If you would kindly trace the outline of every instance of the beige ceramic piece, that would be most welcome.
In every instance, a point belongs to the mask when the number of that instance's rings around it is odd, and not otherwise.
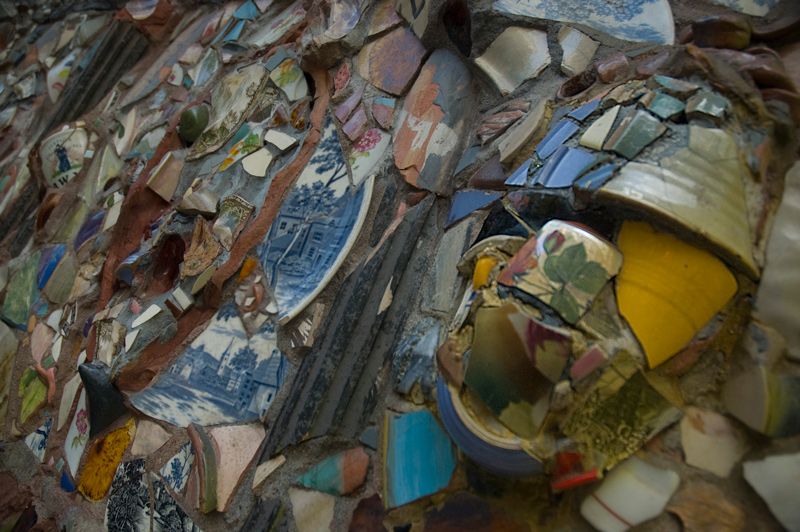
[[[218,452],[217,460],[217,510],[222,512],[226,511],[235,492],[260,447],[265,435],[264,427],[257,425],[241,425],[239,426],[225,426],[212,429],[208,432],[216,444]]]
[[[244,169],[248,174],[259,177],[265,177],[273,158],[272,155],[266,148],[262,148],[245,157],[242,161],[242,165]]]
[[[588,147],[597,150],[601,150],[604,143],[617,117],[620,107],[618,104],[607,111],[599,118],[587,128],[581,137],[580,141],[580,145]]]
[[[84,165],[84,155],[89,144],[89,139],[85,129],[81,128],[70,128],[66,125],[62,130],[51,135],[42,141],[39,150],[39,154],[43,176],[48,186],[58,188],[62,187],[79,173]]]
[[[147,186],[167,202],[171,201],[177,186],[180,175],[184,165],[183,161],[173,154],[175,152],[169,152],[163,158],[156,168],[153,171],[150,178],[147,183]]]
[[[264,141],[277,147],[282,153],[297,143],[297,139],[285,133],[273,129],[269,129],[264,136]]]
[[[547,104],[546,100],[541,100],[533,109],[528,112],[522,120],[517,121],[500,139],[498,146],[501,162],[507,163],[513,160],[522,147],[530,141],[538,131],[544,120],[545,112],[547,108]]]
[[[397,0],[395,3],[395,9],[402,17],[406,19],[417,37],[421,39],[428,25],[431,2],[427,1],[411,0]]]
[[[561,70],[566,76],[571,77],[586,70],[593,58],[596,50],[599,46],[599,42],[593,40],[583,33],[573,28],[564,25],[559,31],[557,37],[562,49],[562,55]]]
[[[315,491],[309,491],[290,488],[289,493],[293,514],[298,532],[321,532],[328,531],[334,516],[334,508],[335,498],[328,494]]]
[[[687,464],[710,472],[722,478],[727,478],[731,470],[747,450],[747,446],[741,435],[727,418],[715,412],[689,407],[685,412],[680,424],[681,430],[681,440],[685,458]]]
[[[57,429],[60,431],[66,423],[76,395],[81,383],[80,375],[76,373],[64,386],[61,399],[58,416]]]
[[[475,62],[495,83],[502,94],[507,94],[513,91],[525,81],[536,77],[550,64],[551,60],[547,44],[547,33],[540,30],[511,27],[506,29],[496,38],[485,52]],[[508,50],[514,50],[514,54],[509,54]]]
[[[146,420],[141,420],[138,425],[131,449],[132,456],[148,456],[162,447],[171,437],[169,433],[159,425],[153,422]]]
[[[286,458],[283,454],[257,466],[253,480],[253,490],[258,489],[265,480],[269,476],[286,462]]]

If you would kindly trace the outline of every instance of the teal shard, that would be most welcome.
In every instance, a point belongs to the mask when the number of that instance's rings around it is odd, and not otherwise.
[[[385,449],[383,467],[385,503],[388,508],[395,508],[440,491],[448,485],[456,466],[456,452],[449,437],[429,410],[405,414],[386,413],[384,432]]]
[[[248,20],[252,20],[259,15],[259,12],[252,0],[249,0],[243,4],[233,13],[233,17],[237,19]]]

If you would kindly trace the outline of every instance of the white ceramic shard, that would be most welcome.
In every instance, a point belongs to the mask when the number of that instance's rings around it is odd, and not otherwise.
[[[132,456],[148,456],[162,447],[171,437],[169,433],[159,425],[153,422],[146,420],[141,420],[138,425],[131,449]]]
[[[292,506],[292,510],[298,532],[319,532],[328,531],[334,516],[334,508],[335,498],[328,494],[315,491],[309,491],[289,488],[289,496]]]
[[[253,490],[256,490],[266,479],[270,475],[286,462],[286,458],[283,454],[257,466],[253,480]]]
[[[680,424],[681,430],[681,440],[686,462],[690,465],[710,472],[720,477],[726,478],[733,467],[747,450],[747,446],[734,426],[727,418],[715,412],[689,407],[685,412]]]
[[[557,37],[562,49],[562,54],[561,71],[566,75],[570,77],[585,71],[593,59],[595,52],[599,46],[599,42],[593,40],[583,33],[573,28],[564,25],[559,31]]]
[[[269,143],[277,147],[282,153],[297,143],[297,139],[285,133],[273,129],[269,129],[264,136],[264,141]]]
[[[540,30],[511,27],[506,29],[496,38],[485,52],[475,62],[495,83],[502,94],[507,94],[513,91],[526,80],[537,77],[551,62],[547,41],[547,33]],[[514,54],[509,54],[508,50],[513,50]]]
[[[84,388],[81,392],[75,414],[66,437],[64,444],[65,457],[70,469],[73,478],[78,479],[78,467],[89,436],[89,419],[86,407],[86,392]]]
[[[583,501],[580,511],[584,518],[601,532],[622,532],[661,514],[680,483],[680,477],[675,471],[658,469],[633,455],[610,472],[597,490]]]
[[[531,140],[542,124],[547,106],[546,100],[540,100],[538,104],[525,115],[522,119],[517,121],[513,126],[501,136],[498,146],[501,162],[507,163],[513,159],[523,146]]]
[[[248,174],[259,177],[265,177],[273,158],[272,154],[265,148],[260,148],[260,149],[242,159],[242,165],[244,169]]]
[[[800,488],[800,453],[791,455],[770,456],[761,461],[745,462],[743,466],[744,477],[767,504],[774,515],[789,532],[800,532],[800,504],[798,504],[798,488]]]
[[[800,216],[800,162],[796,162],[786,174],[783,196],[774,220],[766,253],[766,265],[762,273],[755,304],[754,314],[756,318],[780,332],[787,342],[787,355],[791,360],[800,361],[800,329],[797,325],[800,321],[800,306],[796,305],[800,298],[800,276],[796,276],[796,266],[800,261],[800,226],[796,223]]]

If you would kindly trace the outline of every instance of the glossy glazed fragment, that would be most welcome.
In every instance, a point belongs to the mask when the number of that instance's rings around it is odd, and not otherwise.
[[[78,487],[79,491],[91,501],[97,501],[105,497],[109,489],[118,465],[135,432],[135,421],[131,418],[124,427],[111,432],[104,438],[96,442],[90,451]]]
[[[370,462],[369,457],[360,446],[353,449],[328,457],[319,462],[308,471],[296,479],[306,487],[334,495],[347,495],[360,487],[365,481]]]

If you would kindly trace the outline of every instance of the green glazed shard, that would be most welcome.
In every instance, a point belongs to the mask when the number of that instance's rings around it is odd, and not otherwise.
[[[27,330],[28,321],[31,308],[38,295],[36,288],[37,267],[42,253],[38,250],[25,264],[19,272],[14,276],[9,285],[2,311],[2,319],[11,325],[23,331]]]
[[[626,117],[605,144],[604,149],[608,151],[612,151],[630,160],[635,158],[641,151],[665,132],[666,128],[658,119],[646,111],[638,110],[634,114]]]

